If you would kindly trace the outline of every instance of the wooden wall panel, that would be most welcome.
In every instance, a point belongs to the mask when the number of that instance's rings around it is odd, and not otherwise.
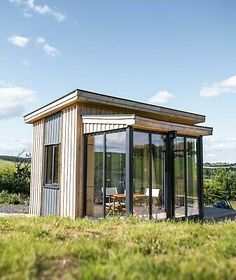
[[[77,105],[76,105],[62,111],[62,128],[61,151],[61,175],[60,186],[61,190],[60,209],[60,216],[68,216],[72,218],[77,218],[78,193],[78,133],[79,113],[79,109]]]
[[[40,120],[40,121],[34,123],[33,126],[33,143],[32,152],[31,173],[30,196],[30,200],[29,213],[33,215],[39,215],[41,214],[42,202],[42,198],[43,176],[43,172],[44,142],[44,120]]]
[[[42,215],[46,216],[49,215],[58,215],[60,214],[59,209],[60,209],[59,205],[60,191],[59,189],[47,187],[44,187],[42,197],[43,195],[42,204]]]
[[[61,142],[61,114],[59,113],[57,113],[45,119],[45,123],[44,142],[45,145],[58,144]]]

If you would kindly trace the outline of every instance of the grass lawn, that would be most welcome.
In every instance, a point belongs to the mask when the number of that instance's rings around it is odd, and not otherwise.
[[[43,218],[0,218],[0,279],[7,279],[143,279],[236,279],[236,222],[223,222],[214,224],[187,222],[162,222],[158,223],[147,221],[139,221],[132,218],[125,221],[115,219],[106,219],[99,221],[90,221],[85,219],[74,221],[67,219],[53,217]]]

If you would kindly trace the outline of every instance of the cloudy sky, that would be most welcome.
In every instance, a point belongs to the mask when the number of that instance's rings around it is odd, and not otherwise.
[[[22,116],[30,111],[67,93],[76,88],[80,88],[194,112],[207,115],[206,125],[214,127],[214,137],[205,138],[204,146],[205,152],[204,161],[219,161],[236,162],[236,15],[236,0],[179,0],[148,0],[83,0],[1,0],[0,9],[0,154],[16,155],[24,149],[29,152],[31,148],[31,126],[24,124]]]

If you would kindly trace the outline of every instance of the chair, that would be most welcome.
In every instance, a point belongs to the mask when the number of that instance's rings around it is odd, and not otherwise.
[[[116,187],[109,187],[107,188],[106,189],[106,197],[108,197],[108,202],[106,202],[106,208],[107,216],[112,215],[114,211],[113,207],[114,209],[114,202],[111,201],[111,197],[116,194],[118,194],[117,189]],[[104,194],[104,191],[102,187],[102,194]]]
[[[106,196],[111,196],[115,194],[118,194],[117,189],[116,187],[111,187],[109,188],[110,187],[106,188]]]
[[[160,189],[157,189],[153,188],[152,191],[152,197],[158,198],[159,196]],[[148,196],[149,196],[149,188],[145,188],[145,195]]]
[[[161,189],[156,188],[152,188],[152,199],[154,199],[155,197],[156,202],[155,206],[153,202],[153,207],[158,205],[158,201],[160,190]],[[145,194],[148,198],[149,196],[149,188],[145,188]],[[156,220],[158,218],[158,214],[156,211],[155,215],[153,212],[152,216],[156,216]]]
[[[156,206],[158,203],[158,196],[159,198],[160,189],[154,188],[152,190],[152,198],[155,198],[156,202]],[[145,195],[149,197],[149,188],[145,188]]]

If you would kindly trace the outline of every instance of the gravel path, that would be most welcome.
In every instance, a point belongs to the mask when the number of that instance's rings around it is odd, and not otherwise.
[[[25,205],[20,204],[16,205],[10,204],[0,204],[0,213],[22,213],[27,214],[29,211],[29,207]]]

